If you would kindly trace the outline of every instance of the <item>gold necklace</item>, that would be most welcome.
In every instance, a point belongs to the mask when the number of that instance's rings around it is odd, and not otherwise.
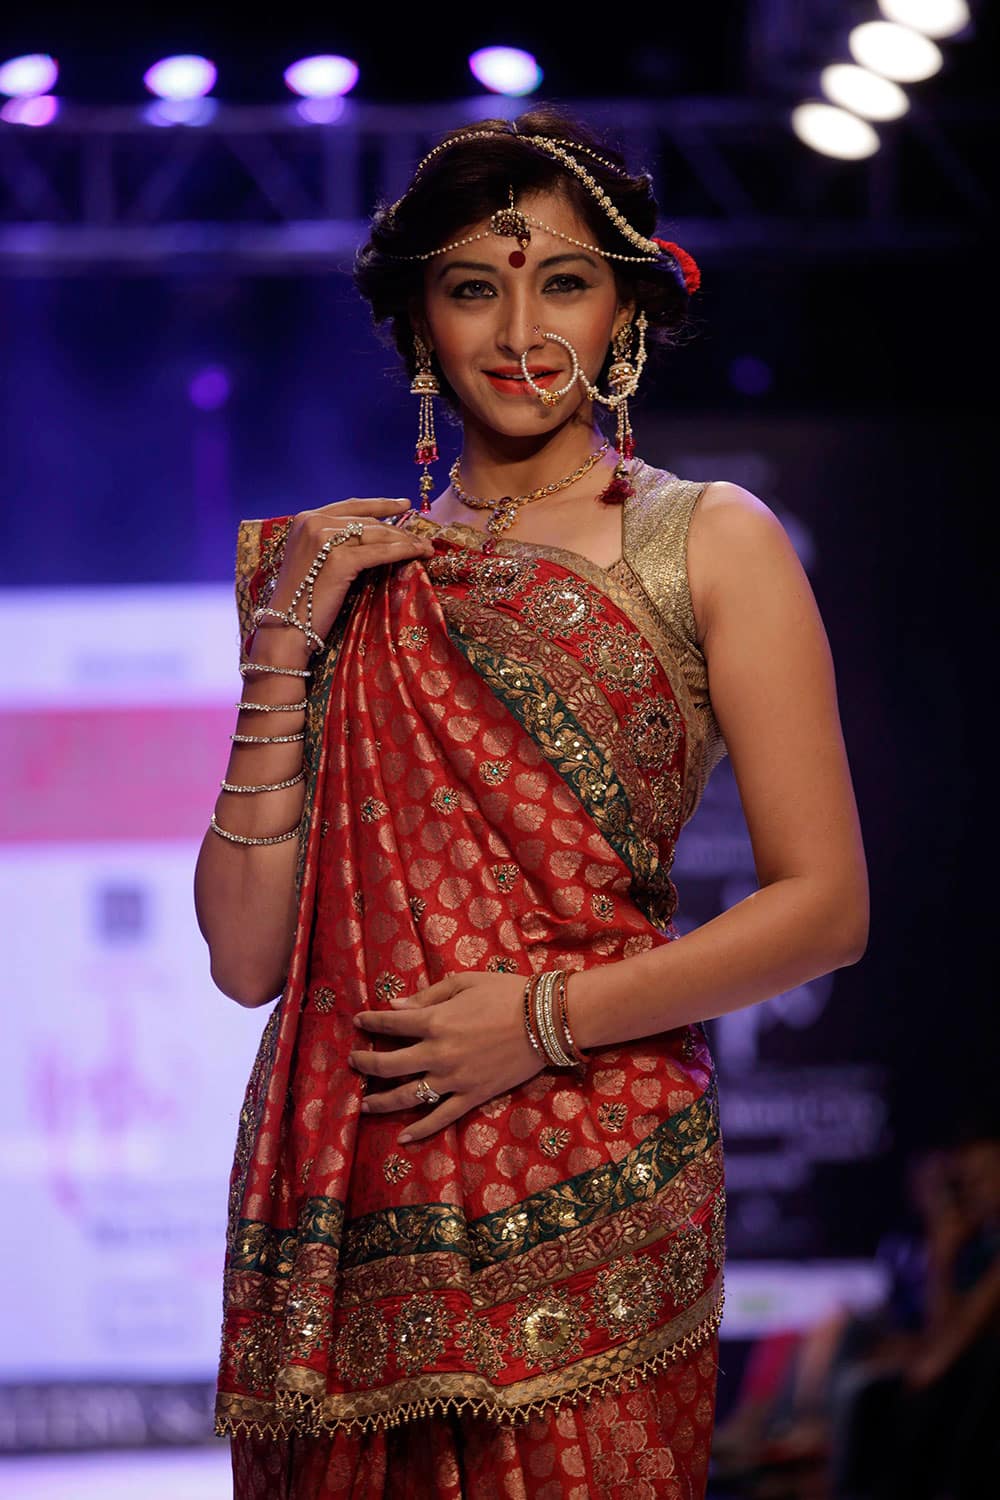
[[[609,452],[610,442],[606,440],[601,446],[590,454],[583,464],[566,477],[538,488],[528,493],[515,496],[504,496],[497,500],[468,495],[460,485],[461,459],[456,458],[449,472],[451,487],[457,499],[465,506],[475,509],[489,509],[493,512],[486,523],[486,528],[491,534],[492,540],[484,545],[483,551],[492,551],[504,532],[513,525],[522,506],[570,486],[589,472]]]

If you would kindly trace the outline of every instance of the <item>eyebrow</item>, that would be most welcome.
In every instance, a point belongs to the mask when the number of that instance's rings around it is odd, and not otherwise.
[[[471,270],[497,275],[499,270],[495,263],[478,262],[461,260],[450,262],[442,268],[436,279],[440,280],[452,270]],[[581,252],[572,252],[551,256],[539,262],[538,269],[546,269],[569,262],[582,261],[597,270],[597,264],[592,257]]]

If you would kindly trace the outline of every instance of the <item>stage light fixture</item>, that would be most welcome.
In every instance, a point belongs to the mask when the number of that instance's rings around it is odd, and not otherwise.
[[[298,60],[284,70],[284,80],[289,90],[307,99],[328,99],[345,95],[356,86],[359,76],[358,65],[351,59],[337,55],[315,55]]]
[[[844,160],[860,160],[872,155],[879,149],[880,141],[876,132],[868,122],[844,109],[819,101],[805,101],[792,111],[792,127],[801,141],[822,154]]]
[[[0,93],[13,97],[26,98],[48,94],[54,87],[58,77],[58,63],[50,55],[37,53],[23,55],[9,59],[0,65]]]
[[[38,127],[47,125],[57,116],[59,104],[57,97],[50,95],[37,95],[28,97],[21,96],[8,99],[0,108],[0,119],[7,123]]]
[[[966,0],[879,0],[879,7],[887,20],[907,26],[929,37],[940,39],[953,36],[964,30],[970,23],[970,12]]]
[[[543,72],[533,55],[521,49],[503,46],[492,46],[477,50],[469,58],[469,67],[477,81],[491,92],[514,97],[521,97],[533,93],[542,81]]]
[[[826,66],[820,76],[822,89],[832,103],[870,120],[889,121],[902,117],[910,107],[906,92],[889,79],[854,64],[839,63]]]
[[[856,62],[873,72],[900,83],[911,83],[925,80],[938,72],[943,65],[943,56],[935,42],[920,32],[893,22],[873,21],[853,27],[848,39],[849,49]]]
[[[200,99],[209,94],[216,81],[217,70],[214,64],[206,58],[197,55],[185,54],[167,57],[156,62],[144,73],[144,83],[149,92],[164,100],[175,101],[188,101]]]

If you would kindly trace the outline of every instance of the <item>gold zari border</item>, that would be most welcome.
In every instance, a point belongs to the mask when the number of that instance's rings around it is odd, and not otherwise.
[[[582,1359],[560,1370],[523,1380],[502,1391],[483,1377],[468,1373],[425,1375],[379,1390],[318,1398],[298,1391],[279,1392],[275,1404],[232,1393],[219,1393],[214,1433],[219,1436],[251,1435],[257,1437],[315,1436],[340,1431],[355,1433],[383,1430],[428,1416],[466,1413],[509,1424],[626,1388],[705,1344],[717,1331],[723,1314],[724,1292],[721,1273],[709,1290],[681,1315],[641,1338]],[[672,1340],[663,1347],[655,1347],[666,1336]]]

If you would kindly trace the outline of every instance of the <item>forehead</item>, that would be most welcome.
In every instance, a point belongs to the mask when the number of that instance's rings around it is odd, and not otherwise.
[[[556,189],[522,194],[515,198],[515,207],[529,219],[530,241],[526,253],[529,261],[577,251],[584,245],[599,265],[610,268],[596,243],[593,229],[581,215],[569,196]],[[495,258],[498,253],[515,246],[513,238],[496,234],[491,228],[491,215],[464,227],[448,241],[454,248],[428,261],[428,269],[438,273],[453,260],[467,259],[471,252],[486,259]],[[481,235],[470,244],[458,245],[454,242]]]

